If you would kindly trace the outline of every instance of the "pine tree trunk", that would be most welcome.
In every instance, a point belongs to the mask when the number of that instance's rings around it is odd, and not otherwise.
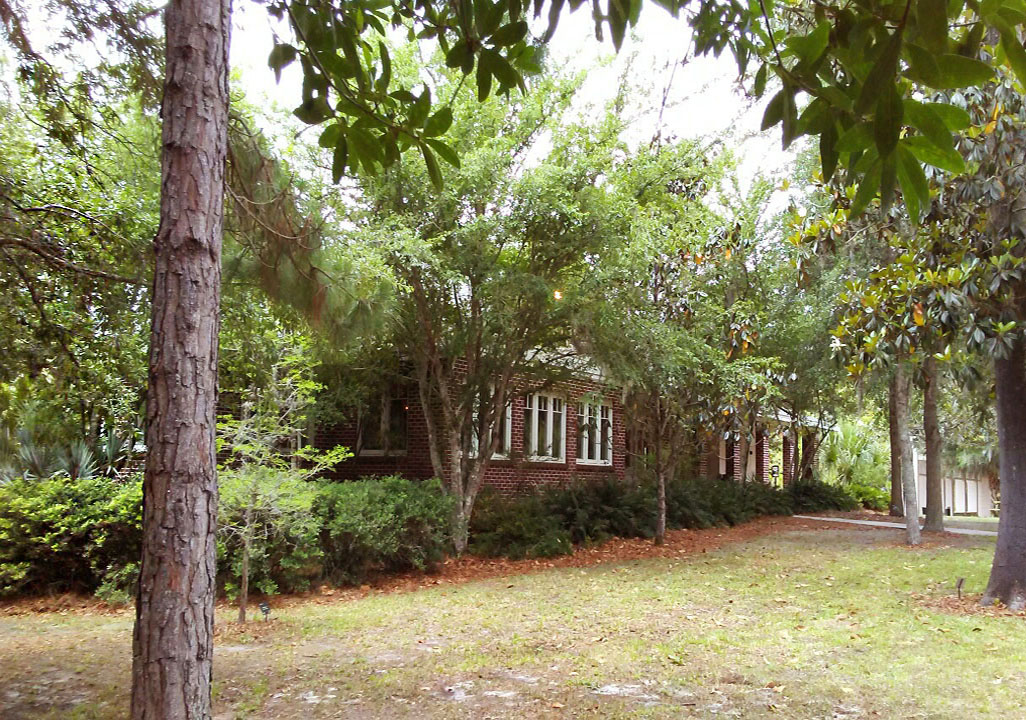
[[[908,405],[910,389],[910,380],[907,374],[907,367],[902,363],[897,364],[894,375],[894,389],[892,396],[894,411],[896,437],[892,435],[892,442],[898,440],[897,449],[892,443],[892,455],[897,454],[899,463],[903,501],[905,512],[907,544],[916,546],[921,542],[916,484],[913,469],[911,444],[909,440],[908,415]]]
[[[1026,340],[1019,338],[1013,341],[1013,346],[1008,357],[995,359],[996,410],[999,447],[999,468],[1001,508],[996,549],[988,585],[981,601],[985,606],[998,601],[1017,611],[1026,606],[1026,403],[1022,402],[1026,394]]]
[[[899,423],[897,402],[898,390],[898,373],[897,368],[891,376],[888,391],[888,412],[891,482],[890,515],[901,518],[904,514],[903,492],[901,478],[901,449],[903,445],[902,436],[898,428]]]
[[[928,354],[923,364],[924,380],[923,407],[923,417],[926,457],[926,516],[923,530],[943,532],[943,513],[942,442],[938,418],[937,397],[939,380],[936,360]]]
[[[229,0],[173,0],[166,8],[166,77],[163,100],[161,222],[156,236],[146,433],[147,454],[144,485],[142,554],[133,645],[131,717],[135,720],[199,720],[211,717],[211,681],[215,583],[217,487],[215,456],[215,415],[217,399],[217,353],[224,174],[227,141],[228,59],[231,8]]]

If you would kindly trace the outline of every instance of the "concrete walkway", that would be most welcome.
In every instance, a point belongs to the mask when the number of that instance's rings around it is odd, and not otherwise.
[[[843,518],[821,517],[801,515],[794,515],[795,518],[810,520],[841,523],[895,529],[905,529],[905,524],[896,522],[874,521],[849,519]],[[955,528],[945,528],[945,532],[962,535],[985,536],[996,537],[998,533],[996,531],[960,528]]]

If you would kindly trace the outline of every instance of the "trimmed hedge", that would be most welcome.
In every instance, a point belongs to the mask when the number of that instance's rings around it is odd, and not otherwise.
[[[98,476],[73,480],[67,475],[60,474],[44,479],[17,478],[0,486],[0,595],[72,591],[93,591],[103,586],[110,595],[130,591],[134,584],[137,562],[141,553],[141,476],[121,480]]]
[[[314,510],[321,523],[320,541],[323,549],[324,576],[335,582],[357,582],[374,573],[432,569],[443,559],[450,539],[452,503],[444,493],[439,480],[412,481],[399,476],[385,476],[357,481],[329,483],[322,486]]]

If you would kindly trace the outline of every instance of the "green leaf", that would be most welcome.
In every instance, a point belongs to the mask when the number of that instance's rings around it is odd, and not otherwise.
[[[932,87],[936,86],[940,72],[934,54],[923,47],[910,43],[905,46],[909,64],[908,68],[904,74],[917,83]]]
[[[867,76],[864,82],[855,106],[855,113],[864,114],[878,98],[880,88],[893,85],[902,43],[902,35],[901,31],[895,31],[890,37]]]
[[[955,54],[945,54],[936,58],[938,69],[938,76],[936,81],[930,85],[937,89],[956,89],[964,87],[982,85],[993,78],[994,70],[990,65],[979,60]]]
[[[782,120],[785,106],[785,98],[787,94],[787,88],[785,87],[773,96],[768,103],[762,120],[761,129],[764,131],[774,126]]]
[[[968,128],[971,122],[970,115],[964,110],[955,106],[944,103],[925,103],[924,105],[930,108],[937,114],[948,129],[953,132],[957,132]]]
[[[1009,64],[1013,70],[1020,83],[1026,84],[1026,52],[1014,29],[1003,20],[999,18],[999,22],[995,22],[995,26],[999,29],[1001,37],[1000,45],[1004,52]]]
[[[348,144],[346,138],[340,137],[338,142],[334,148],[332,164],[332,172],[333,182],[337,184],[343,175],[347,164],[348,154]]]
[[[425,142],[445,161],[452,166],[458,169],[460,165],[459,157],[455,150],[440,140],[436,139],[426,139]]]
[[[297,53],[296,48],[288,44],[276,44],[269,55],[268,66],[275,71],[276,82],[280,82],[281,70],[286,67],[296,59]]]
[[[913,100],[905,100],[904,107],[909,123],[941,149],[946,150],[954,147],[950,131],[940,115],[931,105],[923,104]]]
[[[453,121],[453,113],[449,107],[445,107],[434,114],[428,119],[424,127],[424,136],[431,137],[443,135],[450,127]]]
[[[904,113],[902,100],[897,88],[893,83],[889,83],[883,88],[877,103],[873,123],[874,139],[880,155],[884,157],[890,155],[896,146],[900,135]]]
[[[800,134],[799,128],[797,111],[794,96],[794,92],[786,83],[784,89],[786,91],[783,98],[782,121],[782,147],[786,150],[790,145]]]
[[[331,117],[333,113],[325,98],[323,97],[314,97],[306,100],[292,112],[301,121],[309,125],[313,125],[318,124]]]
[[[487,99],[491,91],[492,79],[492,74],[489,62],[486,55],[482,54],[478,62],[476,77],[476,81],[478,93],[478,100],[482,102]]]
[[[382,41],[379,41],[379,52],[382,69],[382,73],[375,83],[375,88],[378,93],[386,93],[391,80],[392,69],[390,57],[387,48]]]
[[[427,170],[432,183],[436,190],[441,190],[443,187],[443,178],[437,160],[429,147],[426,143],[420,143],[419,146],[426,164]]]
[[[809,66],[815,63],[822,55],[826,49],[828,43],[831,26],[829,22],[823,21],[818,24],[814,30],[807,35],[803,36],[787,38],[784,43],[799,59],[803,65]]]
[[[423,126],[431,107],[431,95],[429,87],[426,87],[410,108],[408,116],[408,122],[411,127],[419,127]]]
[[[625,34],[629,15],[629,8],[625,7],[627,0],[608,0],[608,11],[607,18],[615,50],[617,51],[621,48]]]
[[[892,153],[883,158],[881,167],[880,192],[881,208],[886,212],[890,207],[893,201],[897,179],[897,171],[895,155],[896,154]]]
[[[948,39],[947,8],[948,0],[918,0],[916,14],[918,29],[926,47],[931,51],[937,54],[943,53],[947,48]]]
[[[906,138],[905,143],[914,156],[921,162],[926,163],[943,170],[956,174],[964,173],[965,167],[964,159],[955,149],[947,150],[939,148],[924,136],[915,136],[910,138]]]
[[[831,123],[820,133],[820,153],[822,174],[825,182],[829,182],[836,170],[839,158],[839,154],[836,148],[838,137],[836,125]]]
[[[318,145],[322,148],[334,148],[338,145],[338,141],[342,134],[343,126],[335,123],[328,126],[321,134],[318,139]]]
[[[446,65],[451,68],[463,67],[466,57],[469,55],[473,63],[473,53],[465,40],[461,40],[452,46],[446,55]]]
[[[488,40],[495,46],[504,47],[516,44],[526,36],[528,29],[528,23],[522,20],[510,23],[499,28]]]
[[[876,195],[879,188],[881,176],[881,162],[878,158],[864,175],[854,198],[850,211],[852,217],[860,215]]]
[[[768,64],[763,64],[757,72],[754,81],[754,93],[756,97],[761,97],[765,89],[768,77]]]
[[[847,153],[859,152],[868,148],[873,143],[873,135],[870,127],[868,123],[859,123],[852,126],[842,134],[837,143],[836,148],[838,152]]]
[[[922,211],[930,202],[929,188],[927,179],[919,162],[903,143],[897,147],[897,173],[898,181],[901,187],[904,201],[912,222],[918,224],[920,220]]]

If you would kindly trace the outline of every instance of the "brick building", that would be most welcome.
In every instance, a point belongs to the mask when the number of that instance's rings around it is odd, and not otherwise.
[[[501,445],[486,471],[484,483],[511,494],[526,487],[565,483],[572,478],[605,473],[623,478],[627,461],[625,418],[619,396],[596,374],[541,387],[517,385],[511,390],[510,401],[498,430],[502,436]],[[331,475],[338,479],[353,479],[364,476],[399,473],[407,477],[425,479],[434,475],[430,453],[428,427],[416,386],[396,386],[374,409],[343,425],[315,430],[314,441],[318,447],[326,448],[341,444],[352,449],[354,457],[339,465]]]

